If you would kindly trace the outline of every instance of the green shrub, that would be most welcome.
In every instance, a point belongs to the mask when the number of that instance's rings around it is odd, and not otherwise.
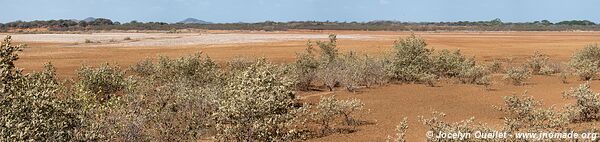
[[[512,67],[508,70],[506,75],[504,75],[504,79],[507,80],[509,80],[514,85],[522,85],[525,80],[530,78],[531,77],[531,73],[527,68],[527,67],[522,66],[524,67]]]
[[[597,46],[599,45],[587,45],[586,47],[573,54],[569,62],[569,66],[571,67],[575,70],[577,75],[579,75],[582,80],[591,80],[600,70],[600,47]]]
[[[432,52],[430,49],[426,48],[427,44],[424,39],[412,34],[410,37],[402,38],[394,42],[394,52],[389,62],[389,64],[386,68],[392,80],[403,82],[420,82],[422,77],[428,74],[432,74],[431,71],[431,61],[430,56]]]
[[[295,100],[295,92],[293,91],[294,83],[292,79],[288,77],[285,72],[275,66],[265,62],[263,59],[259,61],[240,73],[234,75],[225,86],[222,93],[216,99],[216,105],[218,106],[213,115],[215,117],[217,132],[217,139],[225,141],[249,141],[253,140],[262,141],[280,141],[287,137],[288,131],[286,124],[292,120]]]
[[[572,121],[585,121],[596,120],[600,119],[600,102],[599,98],[600,94],[592,92],[588,83],[585,83],[576,88],[573,88],[569,91],[562,94],[567,98],[571,98],[576,99],[576,103],[566,107],[567,112],[569,115]]]

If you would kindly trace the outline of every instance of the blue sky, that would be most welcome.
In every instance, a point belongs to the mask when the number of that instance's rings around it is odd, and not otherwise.
[[[0,22],[4,23],[18,20],[79,19],[90,17],[100,17],[112,19],[116,21],[127,22],[135,20],[147,22],[151,21],[176,22],[190,17],[213,22],[255,22],[269,20],[275,21],[312,20],[323,21],[327,20],[334,21],[355,21],[392,20],[416,22],[427,21],[437,22],[442,21],[456,21],[463,20],[473,21],[488,20],[499,18],[506,22],[520,22],[547,19],[554,22],[573,19],[580,20],[585,19],[600,23],[600,0],[0,0]]]

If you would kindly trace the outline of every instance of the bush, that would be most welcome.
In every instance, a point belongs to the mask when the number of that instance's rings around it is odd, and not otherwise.
[[[549,57],[545,56],[547,55],[542,54],[538,51],[536,51],[535,50],[534,55],[532,55],[528,61],[528,65],[531,69],[534,74],[538,74],[540,71],[542,67],[546,66],[547,62],[548,64]]]
[[[561,72],[559,76],[560,79],[563,84],[567,84],[568,82],[567,78],[567,74],[565,72]]]
[[[507,80],[511,81],[513,85],[522,85],[525,80],[530,78],[531,77],[531,73],[527,68],[523,66],[524,67],[513,67],[508,70],[506,75],[504,77],[505,80]]]
[[[122,39],[124,40],[132,40],[131,37],[126,37],[124,38]]]
[[[596,75],[599,70],[600,72],[600,47],[597,46],[599,45],[587,45],[586,47],[573,54],[569,62],[569,66],[576,70],[576,74],[579,75],[582,80],[591,80]]]
[[[77,72],[77,77],[78,81],[74,84],[74,88],[78,99],[85,102],[88,106],[86,107],[96,107],[97,104],[102,106],[110,101],[114,101],[115,97],[117,97],[117,92],[122,91],[126,87],[127,83],[124,78],[123,74],[119,67],[115,66],[111,66],[107,64],[104,64],[97,68],[93,68],[88,66],[84,66],[80,68]]]
[[[176,78],[171,82],[160,82],[156,81],[151,78],[133,78],[134,84],[128,89],[126,94],[122,96],[118,106],[111,108],[100,120],[108,126],[106,134],[110,134],[110,141],[120,140],[129,141],[147,141],[151,140],[162,141],[197,141],[203,134],[207,134],[209,127],[213,125],[211,115],[215,108],[213,101],[216,96],[217,88],[209,88],[200,86],[190,87],[189,84],[193,81],[182,78]]]
[[[15,46],[11,44],[11,37],[8,35],[0,45],[0,64],[1,76],[0,105],[0,141],[75,141],[78,128],[81,126],[81,120],[77,118],[78,114],[75,106],[67,101],[56,96],[61,92],[62,86],[56,79],[54,69],[51,65],[45,65],[46,70],[42,72],[23,75],[19,70],[15,68],[14,63],[18,58],[16,52],[20,51],[21,45]]]
[[[396,135],[393,139],[394,142],[404,142],[406,141],[405,138],[407,132],[408,126],[408,122],[406,116],[400,123],[397,127],[396,130]],[[392,137],[388,136],[388,142],[392,140]]]
[[[447,141],[451,139],[437,137],[437,134],[442,133],[473,133],[479,131],[483,133],[490,132],[495,132],[491,129],[482,124],[474,124],[474,118],[472,118],[465,120],[453,123],[449,123],[444,120],[446,114],[439,112],[433,112],[433,116],[430,118],[426,118],[422,116],[419,116],[419,122],[423,123],[430,132],[431,130],[433,137],[427,139],[427,141],[431,141],[435,142],[440,141]],[[468,137],[465,139],[457,139],[457,141],[477,141],[478,139],[474,137]]]
[[[489,76],[489,72],[482,66],[478,65],[472,64],[467,64],[462,66],[460,71],[458,75],[457,76],[462,83],[476,84],[481,85],[486,85],[490,83]]]
[[[416,36],[413,33],[410,37],[402,38],[394,42],[394,53],[392,56],[388,67],[386,68],[392,80],[403,82],[420,82],[422,77],[428,74],[432,74],[430,64],[432,63],[430,57],[432,51],[426,48],[427,44],[424,39]]]
[[[297,78],[296,84],[296,88],[300,90],[305,90],[303,91],[309,90],[310,86],[312,85],[313,81],[317,79],[317,74],[320,64],[320,63],[313,54],[312,49],[307,49],[307,53],[299,54],[297,55],[297,59],[293,66],[295,70],[296,80]]]
[[[457,50],[451,53],[450,52],[449,50],[444,49],[431,57],[431,59],[433,67],[433,72],[439,76],[448,77],[454,77],[458,76],[461,72],[461,70],[467,60],[460,52],[460,50]]]
[[[322,135],[326,134],[333,128],[332,123],[335,123],[339,118],[343,119],[346,125],[355,125],[356,123],[355,119],[352,117],[353,113],[363,108],[364,104],[358,100],[355,99],[351,100],[338,100],[333,96],[328,97],[322,97],[319,102],[320,103],[316,106],[316,110],[309,114],[309,119],[320,126],[320,130]]]
[[[515,132],[525,130],[529,131],[533,130],[536,131],[547,130],[564,127],[568,122],[563,115],[552,108],[546,109],[541,108],[541,102],[536,100],[530,96],[526,96],[526,93],[522,96],[504,96],[504,107],[496,107],[497,109],[506,113],[507,117],[504,118],[505,122],[505,131]]]
[[[288,132],[286,124],[292,120],[295,100],[295,94],[293,90],[293,80],[278,68],[264,61],[260,60],[259,61],[240,73],[233,76],[225,86],[222,93],[216,98],[216,105],[219,106],[215,111],[213,115],[215,117],[217,132],[217,139],[225,141],[250,141],[254,140],[261,141],[281,141],[287,137]]]
[[[196,54],[182,57],[177,59],[173,59],[166,57],[159,57],[158,62],[154,63],[149,59],[140,62],[130,67],[129,71],[130,71],[136,75],[143,77],[149,77],[156,81],[167,83],[170,82],[182,80],[190,80],[188,86],[204,86],[209,85],[215,83],[222,82],[222,74],[219,67],[213,60],[208,57],[202,57],[200,52]]]
[[[383,67],[384,65],[382,61],[374,59],[366,55],[362,57],[357,56],[355,52],[350,52],[343,55],[343,57],[338,60],[340,63],[340,71],[337,76],[340,78],[340,85],[344,86],[349,91],[353,91],[360,86],[364,86],[369,87],[374,85],[386,83],[387,79],[384,68]]]
[[[596,120],[600,119],[600,101],[598,98],[600,94],[592,92],[588,83],[585,83],[576,88],[573,88],[569,91],[562,94],[567,98],[571,98],[576,99],[576,103],[566,107],[567,112],[569,115],[572,121],[585,121]]]
[[[490,72],[495,73],[499,73],[503,71],[502,64],[499,60],[493,60],[493,62],[487,65],[487,69],[488,68]]]

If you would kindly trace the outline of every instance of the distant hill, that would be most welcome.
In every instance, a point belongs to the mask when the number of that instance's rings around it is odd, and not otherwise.
[[[95,20],[98,18],[91,17],[89,17],[84,19],[81,21],[90,22]]]
[[[191,24],[211,24],[213,23],[209,22],[193,18],[188,18],[182,21],[176,23]]]

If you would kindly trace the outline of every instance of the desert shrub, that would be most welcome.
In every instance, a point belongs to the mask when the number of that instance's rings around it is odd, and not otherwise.
[[[136,75],[143,77],[149,77],[156,81],[169,83],[167,82],[177,81],[181,79],[190,80],[188,86],[204,86],[212,84],[216,82],[223,82],[222,75],[219,67],[213,60],[208,57],[202,57],[200,52],[196,54],[182,57],[177,59],[173,59],[166,57],[159,57],[158,62],[154,63],[149,59],[144,60],[130,67],[129,71]]]
[[[212,115],[216,107],[215,100],[222,88],[224,80],[221,72],[216,64],[209,58],[203,58],[197,54],[176,59],[172,59],[165,57],[160,57],[158,62],[154,63],[149,58],[131,66],[129,71],[134,75],[126,79],[129,84],[124,90],[117,104],[109,110],[94,112],[101,117],[90,117],[108,126],[102,128],[108,136],[108,140],[143,141],[155,140],[160,141],[195,141],[203,135],[207,134],[209,130],[214,124]]]
[[[386,68],[392,80],[403,82],[420,82],[422,77],[428,74],[431,74],[431,61],[430,56],[432,52],[430,49],[426,48],[427,44],[424,39],[412,34],[411,36],[394,41],[394,52],[389,62],[389,64]]]
[[[371,57],[367,55],[365,55],[359,62],[359,73],[360,74],[359,84],[369,87],[375,85],[381,85],[386,83],[390,80],[386,73],[385,68],[385,64],[384,60],[379,59]]]
[[[599,70],[600,72],[600,47],[597,46],[599,45],[587,45],[586,47],[573,54],[569,62],[569,66],[575,70],[577,75],[579,75],[582,80],[591,80],[596,75]]]
[[[512,67],[508,70],[507,71],[506,75],[504,75],[504,79],[507,80],[508,80],[514,85],[522,85],[525,80],[530,78],[531,77],[531,73],[528,69],[527,67],[523,66],[521,67]]]
[[[489,73],[484,67],[479,65],[475,65],[473,60],[473,63],[469,63],[467,62],[463,63],[463,65],[460,69],[460,71],[457,77],[462,83],[476,84],[480,85],[484,85],[489,84]]]
[[[132,40],[132,38],[130,37],[127,37],[123,38],[123,40]]]
[[[337,100],[333,95],[328,97],[322,97],[316,107],[314,111],[308,115],[311,122],[317,123],[320,127],[321,134],[323,135],[330,132],[333,128],[333,126],[336,122],[336,120],[342,119],[346,125],[353,125],[356,123],[354,118],[352,116],[355,112],[362,109],[364,105],[363,103],[356,99],[350,100]]]
[[[585,121],[596,120],[600,119],[600,102],[599,98],[600,94],[592,92],[588,83],[585,83],[576,88],[572,88],[572,89],[568,91],[563,93],[563,96],[567,98],[572,98],[576,100],[576,103],[568,106],[565,109],[569,115],[572,121]]]
[[[438,76],[449,77],[455,77],[459,75],[464,65],[463,65],[466,60],[467,60],[460,52],[460,50],[457,50],[452,53],[448,50],[445,49],[433,55],[432,55],[431,59],[433,67],[432,69],[434,73],[438,75]]]
[[[362,67],[361,60],[363,60],[356,56],[354,52],[349,52],[351,53],[345,54],[341,57],[343,58],[338,59],[338,61],[341,67],[340,66],[340,71],[338,75],[337,76],[339,77],[340,85],[345,87],[348,91],[355,91],[356,88],[361,85],[364,74],[363,73],[364,68]]]
[[[242,58],[235,58],[227,62],[227,71],[232,72],[230,73],[235,73],[246,70],[249,67],[257,61],[255,61],[250,59]]]
[[[286,126],[293,118],[293,114],[295,99],[295,94],[293,90],[294,85],[293,80],[276,66],[270,64],[262,60],[260,60],[248,68],[232,77],[223,88],[223,92],[216,98],[216,105],[218,106],[213,115],[215,119],[218,139],[226,141],[249,141],[253,140],[264,141],[275,141],[282,140],[287,137],[288,131]]]
[[[486,125],[475,123],[473,118],[457,122],[451,123],[445,121],[444,118],[446,114],[439,112],[433,112],[433,116],[430,118],[426,118],[423,116],[418,117],[420,122],[425,125],[428,130],[433,133],[433,137],[427,139],[427,141],[437,142],[438,141],[477,141],[476,137],[468,137],[465,139],[456,139],[442,138],[436,137],[440,132],[445,133],[473,133],[477,131],[484,132],[493,132],[494,130],[485,126]]]
[[[408,126],[408,121],[406,117],[405,117],[396,128],[396,134],[395,138],[388,136],[388,137],[387,141],[389,142],[393,140],[393,142],[404,142],[406,141],[405,138],[407,132]]]
[[[93,43],[95,42],[89,39],[85,39],[84,43]]]
[[[568,124],[568,122],[562,113],[558,112],[552,107],[547,109],[541,108],[541,102],[536,100],[530,96],[526,96],[526,93],[522,96],[504,96],[504,107],[495,107],[499,110],[506,113],[507,115],[504,119],[505,126],[505,130],[510,132],[525,131],[533,131],[548,130],[559,129]]]
[[[345,76],[344,77],[341,73],[343,70],[343,66],[341,65],[343,62],[337,60],[330,63],[324,64],[322,64],[317,75],[318,77],[329,90],[329,91],[333,91],[334,88],[339,86],[341,85],[341,81],[343,80]]]
[[[493,73],[499,73],[503,71],[502,64],[499,60],[493,60],[492,62],[488,64],[486,68],[488,68],[489,71]]]
[[[18,60],[18,57],[17,52],[21,51],[21,48],[25,47],[23,46],[25,45],[13,45],[11,42],[11,36],[6,36],[0,44],[0,56],[3,58],[0,58],[0,66],[2,69],[0,72],[2,76],[2,78],[0,78],[0,83],[7,84],[12,81],[16,79],[15,75],[17,75],[19,71],[16,71],[14,61]],[[3,93],[7,90],[9,86],[4,86],[3,84],[1,92]]]
[[[293,66],[295,70],[296,80],[296,88],[300,90],[309,90],[310,87],[315,79],[317,79],[317,74],[320,64],[320,63],[313,53],[312,48],[307,48],[307,49],[306,53],[302,53],[297,55],[297,59],[293,65]]]
[[[567,84],[568,82],[567,73],[563,72],[561,72],[559,76],[560,79],[563,84]]]
[[[318,41],[316,43],[317,47],[318,45],[321,51],[321,57],[324,61],[328,63],[332,63],[339,55],[337,47],[337,35],[335,34],[330,34],[329,36],[329,40],[328,42]],[[312,45],[311,45],[309,41],[309,47],[310,49]]]
[[[61,91],[62,86],[56,79],[54,69],[51,65],[46,65],[45,70],[41,72],[23,75],[19,69],[15,68],[14,63],[18,58],[17,52],[20,51],[21,45],[16,46],[11,44],[11,37],[7,36],[0,45],[0,70],[1,76],[0,105],[0,141],[72,141],[76,140],[75,134],[81,125],[81,121],[75,108],[70,102],[57,96]]]
[[[320,64],[317,76],[330,91],[333,91],[333,88],[340,86],[340,84],[343,78],[341,73],[344,69],[343,64],[345,63],[339,59],[340,54],[338,53],[337,44],[337,39],[335,34],[329,34],[329,41],[318,41],[314,43],[319,47],[320,51]],[[309,40],[308,47],[310,50],[313,45]]]
[[[545,65],[548,64],[549,57],[548,56],[543,54],[538,51],[535,51],[533,55],[532,55],[528,61],[528,65],[531,69],[534,74],[538,74]]]
[[[113,107],[110,111],[106,112],[100,120],[105,123],[110,123],[106,133],[110,135],[110,140],[141,141],[147,141],[151,140],[162,141],[195,141],[202,135],[207,133],[209,126],[212,125],[211,116],[215,106],[212,101],[216,95],[218,89],[199,86],[191,87],[188,85],[193,81],[183,78],[176,78],[171,82],[166,83],[156,81],[151,78],[136,78],[133,79],[135,83],[128,89],[126,94],[121,97],[121,102],[117,107]]]
[[[107,64],[104,64],[97,68],[93,68],[88,66],[84,66],[80,68],[77,72],[77,81],[73,87],[75,91],[76,96],[78,100],[84,102],[85,109],[92,107],[105,107],[108,105],[113,105],[118,98],[117,92],[121,91],[126,88],[127,83],[122,72],[119,67],[115,66],[111,66]]]

